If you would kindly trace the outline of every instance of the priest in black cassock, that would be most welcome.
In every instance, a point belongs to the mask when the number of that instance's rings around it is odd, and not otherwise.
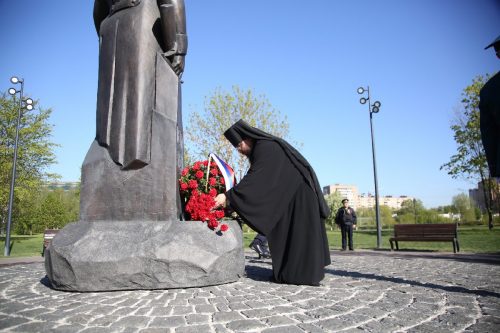
[[[331,263],[324,219],[329,215],[329,209],[325,201],[314,170],[304,157],[286,141],[251,126],[243,120],[239,120],[224,133],[225,137],[243,154],[249,158],[250,169],[240,182],[224,194],[219,194],[216,198],[216,207],[229,205],[252,228],[267,237],[271,253],[274,280],[279,283],[306,285],[318,285],[324,277],[324,267]]]
[[[480,125],[481,137],[488,165],[490,172],[490,176],[495,177],[500,177],[500,72],[498,72],[486,82],[480,92],[480,100],[479,104],[480,114]],[[484,49],[487,49],[494,46],[496,56],[500,59],[500,35],[494,41]]]

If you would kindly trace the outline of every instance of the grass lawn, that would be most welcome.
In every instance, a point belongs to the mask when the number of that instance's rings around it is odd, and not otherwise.
[[[41,256],[43,243],[43,234],[37,234],[32,236],[28,235],[11,235],[10,239],[11,243],[11,249],[10,256],[13,257]],[[1,245],[0,254],[0,258],[4,257],[5,241],[5,236],[0,236],[0,247]]]
[[[458,233],[460,248],[460,252],[485,253],[500,253],[500,226],[497,226],[490,232],[486,226],[460,226]],[[11,257],[40,256],[43,242],[43,233],[31,236],[27,235],[11,235]],[[399,246],[401,250],[419,250],[452,252],[453,248],[451,242],[399,242]],[[376,231],[354,231],[354,245],[355,249],[376,249]],[[330,249],[341,249],[341,240],[340,231],[327,231]],[[389,239],[393,234],[393,230],[382,230],[382,249],[390,249]],[[243,241],[246,249],[255,236],[255,232],[246,232]],[[4,257],[5,237],[0,237],[0,258]]]
[[[459,226],[458,236],[460,252],[485,253],[500,253],[500,226],[496,226],[493,230],[489,231],[486,226]],[[399,246],[400,250],[427,250],[447,252],[453,252],[453,246],[451,242],[399,242]],[[373,231],[354,231],[354,249],[375,249],[377,242],[377,234],[374,229]],[[340,231],[327,231],[330,249],[341,249],[341,238]],[[390,250],[389,238],[393,236],[393,230],[382,230],[382,249]],[[244,233],[244,242],[246,249],[256,233]]]

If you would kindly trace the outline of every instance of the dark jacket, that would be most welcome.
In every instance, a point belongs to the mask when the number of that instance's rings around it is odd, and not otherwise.
[[[337,212],[335,219],[335,223],[339,225],[349,225],[356,224],[357,222],[357,217],[355,212],[353,208],[349,207],[346,209],[349,210],[350,214],[345,211],[347,210],[343,207],[341,207]]]

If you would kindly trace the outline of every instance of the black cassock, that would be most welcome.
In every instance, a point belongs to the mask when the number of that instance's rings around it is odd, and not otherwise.
[[[481,136],[490,172],[490,176],[495,177],[500,177],[500,71],[488,81],[483,87],[480,92],[480,101],[479,105],[480,113],[480,124]]]
[[[314,173],[305,159],[292,147],[285,141],[270,135],[266,138],[258,139],[261,135],[256,135],[252,153],[249,157],[251,165],[247,174],[238,184],[226,193],[227,199],[231,207],[255,230],[267,236],[272,257],[274,279],[279,283],[317,285],[324,277],[324,267],[331,263],[324,221],[328,211]]]

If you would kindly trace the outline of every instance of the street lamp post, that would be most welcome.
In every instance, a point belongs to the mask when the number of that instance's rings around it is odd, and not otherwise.
[[[374,137],[373,123],[372,121],[373,113],[378,113],[380,110],[381,104],[378,100],[371,104],[369,86],[365,88],[360,86],[357,90],[358,94],[362,94],[367,93],[367,97],[360,97],[360,103],[365,105],[368,101],[368,107],[370,119],[371,137],[372,148],[373,168],[374,175],[375,195],[376,220],[377,236],[377,248],[380,249],[381,247],[381,234],[380,211],[379,203],[378,184],[377,178],[376,159]]]
[[[10,256],[10,234],[12,214],[12,210],[13,202],[16,171],[17,158],[19,135],[20,126],[20,122],[22,114],[22,109],[33,110],[33,101],[30,97],[23,101],[23,96],[24,82],[22,78],[12,77],[10,81],[14,84],[20,84],[21,86],[20,90],[16,90],[15,88],[11,88],[8,90],[9,94],[13,96],[20,93],[16,129],[14,148],[14,153],[12,169],[12,174],[10,188],[8,211],[8,216],[6,230],[5,247],[4,252],[4,256]]]

